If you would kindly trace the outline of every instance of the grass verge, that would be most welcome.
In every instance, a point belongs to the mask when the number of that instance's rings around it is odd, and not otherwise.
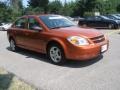
[[[36,89],[31,86],[20,80],[15,76],[14,75],[9,73],[3,69],[1,67],[0,70],[0,90],[34,90]]]

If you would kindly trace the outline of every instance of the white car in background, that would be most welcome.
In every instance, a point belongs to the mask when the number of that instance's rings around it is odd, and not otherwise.
[[[5,29],[5,31],[11,27],[12,23],[1,23],[0,26],[0,31],[4,31]]]

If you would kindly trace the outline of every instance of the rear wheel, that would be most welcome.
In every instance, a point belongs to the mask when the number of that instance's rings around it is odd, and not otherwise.
[[[12,51],[16,51],[18,49],[14,40],[12,39],[10,39],[10,48]]]
[[[82,27],[86,28],[87,26],[87,24],[83,24]]]
[[[47,51],[48,57],[52,62],[53,63],[59,65],[64,64],[66,60],[65,61],[65,56],[63,50],[60,46],[61,45],[54,44],[49,46]]]
[[[108,24],[108,28],[111,29],[115,28],[114,27],[114,24]]]

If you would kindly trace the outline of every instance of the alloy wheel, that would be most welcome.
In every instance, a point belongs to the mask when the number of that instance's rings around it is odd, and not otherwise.
[[[109,24],[108,27],[110,29],[114,28],[113,27],[113,24]]]
[[[15,41],[11,39],[10,42],[10,47],[12,51],[15,51],[16,49]]]
[[[58,47],[53,46],[53,47],[50,48],[50,58],[51,58],[53,62],[58,63],[60,62],[62,58],[61,51]]]

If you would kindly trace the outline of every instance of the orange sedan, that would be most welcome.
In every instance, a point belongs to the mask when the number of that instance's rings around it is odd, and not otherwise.
[[[10,43],[10,47],[12,51],[16,51],[18,48],[19,47],[38,52],[47,54],[47,55],[51,61],[55,64],[62,64],[66,61],[70,59],[75,60],[88,60],[94,58],[98,56],[104,52],[108,50],[108,40],[105,36],[105,35],[96,30],[93,29],[81,28],[73,23],[73,22],[69,20],[63,16],[59,15],[27,15],[17,19],[10,29],[7,31],[8,39]]]

